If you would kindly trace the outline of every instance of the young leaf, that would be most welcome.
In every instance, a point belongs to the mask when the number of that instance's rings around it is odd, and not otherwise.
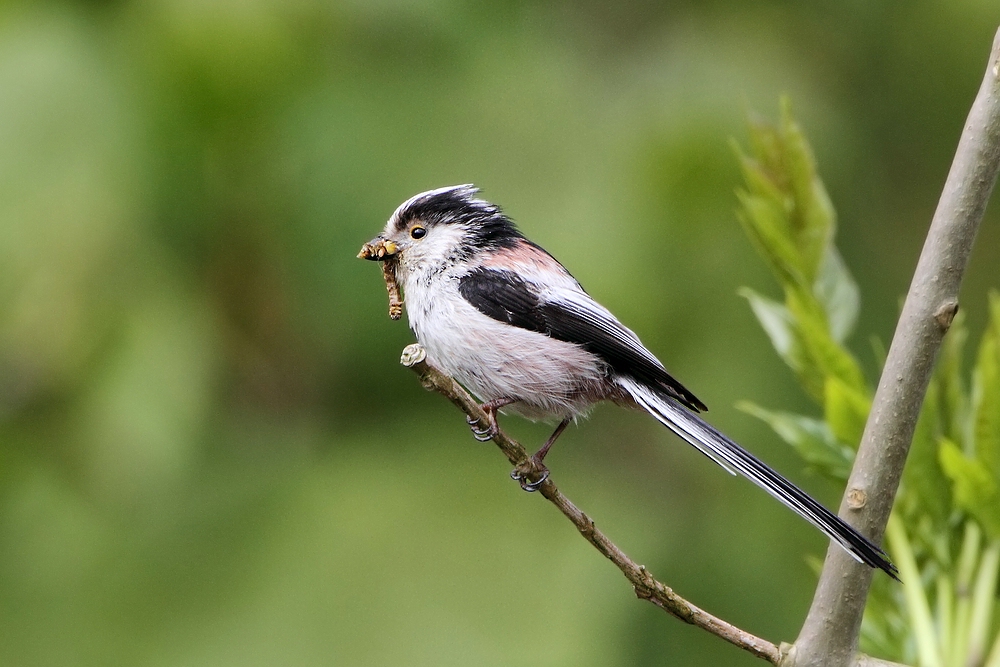
[[[788,176],[790,189],[795,205],[791,217],[793,228],[793,236],[802,258],[801,265],[810,284],[816,279],[821,261],[833,237],[835,225],[835,212],[824,187],[816,173],[815,159],[801,129],[792,117],[789,100],[785,98],[782,103],[780,134],[784,149],[783,155]]]
[[[756,122],[750,126],[751,157],[744,156],[736,146],[747,188],[737,193],[741,206],[737,215],[749,237],[784,289],[784,307],[748,289],[743,292],[779,354],[796,373],[806,392],[819,404],[824,405],[827,378],[834,377],[857,395],[868,396],[868,388],[856,360],[842,345],[856,322],[859,300],[857,287],[832,243],[835,226],[835,213],[816,170],[815,159],[802,131],[792,118],[787,100],[782,102],[782,117],[778,127]]]
[[[955,503],[978,521],[993,539],[1000,537],[1000,493],[995,479],[988,468],[980,460],[967,457],[953,441],[945,439],[942,443],[939,452],[942,469],[952,482]]]
[[[801,258],[793,241],[788,234],[787,214],[784,198],[774,198],[744,191],[738,191],[737,196],[743,208],[737,215],[745,230],[758,252],[781,283],[808,284],[802,271]]]
[[[787,307],[796,325],[798,343],[802,346],[805,365],[813,367],[820,377],[834,376],[859,393],[867,393],[866,383],[857,362],[851,354],[831,337],[829,327],[823,314],[811,296],[795,290],[788,290],[786,297]],[[826,380],[819,388],[821,398]]]
[[[743,287],[739,290],[739,294],[748,300],[752,310],[780,357],[797,373],[801,365],[794,350],[796,335],[794,329],[794,323],[786,307],[781,304],[758,293],[750,288]]]
[[[990,296],[990,323],[983,337],[974,374],[974,426],[976,458],[982,462],[990,472],[994,480],[1000,482],[1000,293],[992,292]]]
[[[942,437],[940,383],[935,379],[929,385],[915,430],[903,476],[904,495],[916,503],[918,513],[924,513],[931,516],[937,526],[941,526],[948,518],[952,507],[951,483],[942,470],[939,458],[939,443]]]
[[[860,300],[858,288],[835,246],[831,244],[825,252],[814,287],[814,294],[824,309],[829,325],[831,335],[835,342],[842,344],[855,326],[860,305]]]
[[[856,449],[860,441],[871,406],[871,401],[868,396],[847,385],[835,376],[831,375],[826,378],[824,397],[824,417],[831,431],[841,443],[848,445]]]
[[[942,434],[965,447],[972,437],[968,415],[969,398],[962,372],[962,363],[964,348],[968,333],[964,325],[964,313],[959,310],[944,340],[934,380],[940,387],[941,429]]]

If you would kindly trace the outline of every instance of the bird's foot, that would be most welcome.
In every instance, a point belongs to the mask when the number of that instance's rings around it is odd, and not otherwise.
[[[537,456],[533,455],[517,466],[510,474],[512,479],[518,482],[523,490],[529,492],[534,492],[539,490],[542,485],[549,477],[550,472]]]
[[[515,402],[518,399],[506,397],[501,397],[486,402],[480,405],[480,409],[484,412],[486,420],[486,427],[481,427],[482,420],[474,419],[471,417],[467,416],[467,421],[475,439],[481,442],[486,442],[496,437],[499,432],[499,428],[497,420],[497,413],[500,408]]]
[[[479,428],[481,421],[467,416],[467,422],[475,439],[480,442],[487,442],[497,435],[499,428],[497,422],[493,413],[486,410],[487,424],[486,428]]]

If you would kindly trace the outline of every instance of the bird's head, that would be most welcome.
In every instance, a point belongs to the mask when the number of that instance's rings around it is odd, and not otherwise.
[[[480,254],[512,245],[522,237],[512,221],[495,205],[477,198],[478,189],[472,185],[459,185],[435,189],[415,195],[400,205],[389,219],[382,233],[363,247],[359,257],[376,261],[394,260],[406,272],[418,270],[435,270],[460,262],[468,262]]]

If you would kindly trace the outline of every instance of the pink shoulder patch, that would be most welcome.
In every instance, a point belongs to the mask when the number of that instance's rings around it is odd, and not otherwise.
[[[493,268],[508,268],[514,265],[525,266],[531,266],[544,270],[564,271],[563,267],[558,262],[545,252],[533,245],[520,239],[516,245],[510,248],[503,248],[489,255],[481,266]]]

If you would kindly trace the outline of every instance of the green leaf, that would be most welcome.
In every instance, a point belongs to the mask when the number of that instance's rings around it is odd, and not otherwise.
[[[834,436],[842,443],[856,449],[860,442],[871,407],[871,401],[868,396],[847,385],[841,380],[834,376],[828,376],[825,383],[824,414],[825,420]]]
[[[807,284],[802,271],[800,255],[787,230],[787,215],[782,201],[741,191],[737,193],[743,210],[737,215],[758,252],[781,283]]]
[[[821,401],[825,386],[825,377],[832,375],[838,378],[848,386],[860,393],[867,393],[866,383],[857,362],[851,354],[831,337],[830,329],[822,312],[810,294],[790,289],[786,296],[786,303],[798,334],[797,341],[802,347],[804,359],[803,364],[812,369],[811,373],[819,375],[824,381],[819,386],[819,396]]]
[[[778,185],[784,190],[788,188],[781,157],[783,150],[780,137],[777,129],[772,123],[758,119],[751,121],[749,138],[753,155],[759,160],[762,168],[779,178],[784,179]]]
[[[761,161],[745,155],[736,141],[732,139],[732,145],[735,151],[745,178],[748,192],[779,202],[784,201],[785,196],[779,184],[775,180]],[[759,127],[751,127],[751,138],[755,132],[759,130]]]
[[[776,351],[796,374],[807,393],[821,405],[825,404],[827,378],[832,376],[858,395],[867,396],[868,390],[856,360],[831,337],[823,312],[809,294],[796,290],[788,290],[786,298],[787,306],[763,296],[749,288],[742,288],[738,293],[747,299],[755,315],[769,337]]]
[[[962,372],[964,348],[969,333],[964,325],[965,315],[959,310],[944,340],[934,378],[940,386],[941,428],[943,435],[964,446],[971,440],[972,435],[969,414],[969,398]]]
[[[822,259],[833,236],[835,225],[835,213],[826,191],[817,175],[815,160],[810,147],[800,127],[793,119],[789,99],[783,98],[782,103],[780,134],[784,150],[783,156],[789,179],[790,190],[795,203],[795,208],[792,217],[792,226],[796,244],[802,258],[801,266],[810,283],[816,279]]]
[[[841,480],[846,480],[853,462],[854,452],[841,444],[823,421],[791,413],[767,410],[753,403],[744,401],[737,404],[738,409],[767,423],[784,441],[792,446],[808,464],[828,476]]]
[[[815,159],[802,131],[792,118],[786,99],[783,103],[781,124],[777,127],[762,123],[752,123],[749,129],[752,157],[746,157],[737,149],[746,183],[746,189],[737,193],[742,206],[740,219],[756,247],[782,284],[794,283],[806,287],[816,282],[827,257],[835,226],[835,213],[824,187],[816,172]]]
[[[1000,578],[1000,543],[995,538],[983,551],[972,594],[972,610],[968,636],[968,649],[966,655],[973,658],[967,662],[981,662],[975,658],[985,656],[990,628],[993,624],[993,612],[995,605],[998,576]]]
[[[804,135],[792,118],[788,101],[783,99],[781,121],[777,127],[763,123],[753,123],[750,128],[751,157],[744,156],[736,147],[747,187],[737,193],[741,206],[737,215],[747,234],[784,289],[785,307],[747,290],[743,292],[779,354],[796,373],[806,392],[820,404],[824,404],[826,379],[832,375],[857,394],[867,396],[867,386],[856,360],[841,344],[854,327],[859,309],[858,289],[832,242],[835,226],[835,213],[816,170],[815,159]]]
[[[992,292],[990,296],[990,322],[982,340],[973,377],[974,429],[976,458],[983,463],[990,472],[994,480],[1000,480],[1000,293]]]
[[[740,289],[738,293],[747,299],[753,312],[770,339],[774,348],[782,359],[794,370],[798,370],[798,363],[795,359],[793,348],[795,344],[796,334],[794,330],[794,324],[786,307],[782,304],[761,295],[750,288],[745,287]]]
[[[938,667],[942,665],[941,649],[938,634],[935,630],[928,597],[921,580],[921,572],[912,543],[907,534],[903,523],[896,514],[891,514],[886,529],[886,541],[893,559],[899,567],[900,578],[904,585],[902,589],[910,622],[917,645],[919,656],[919,664],[923,667]]]
[[[825,311],[832,338],[841,344],[853,330],[857,319],[860,303],[858,287],[834,245],[829,245],[826,250],[813,290],[817,299]]]
[[[939,450],[941,466],[953,485],[953,492],[956,505],[967,512],[977,520],[992,538],[1000,537],[1000,494],[995,480],[987,466],[979,460],[967,457],[953,441],[944,439]]]
[[[941,407],[941,390],[938,381],[932,380],[928,388],[916,427],[903,475],[903,484],[906,491],[904,495],[915,503],[917,513],[925,513],[933,518],[937,526],[942,525],[948,518],[951,512],[952,500],[951,484],[941,467],[939,453],[939,443],[942,436]]]

